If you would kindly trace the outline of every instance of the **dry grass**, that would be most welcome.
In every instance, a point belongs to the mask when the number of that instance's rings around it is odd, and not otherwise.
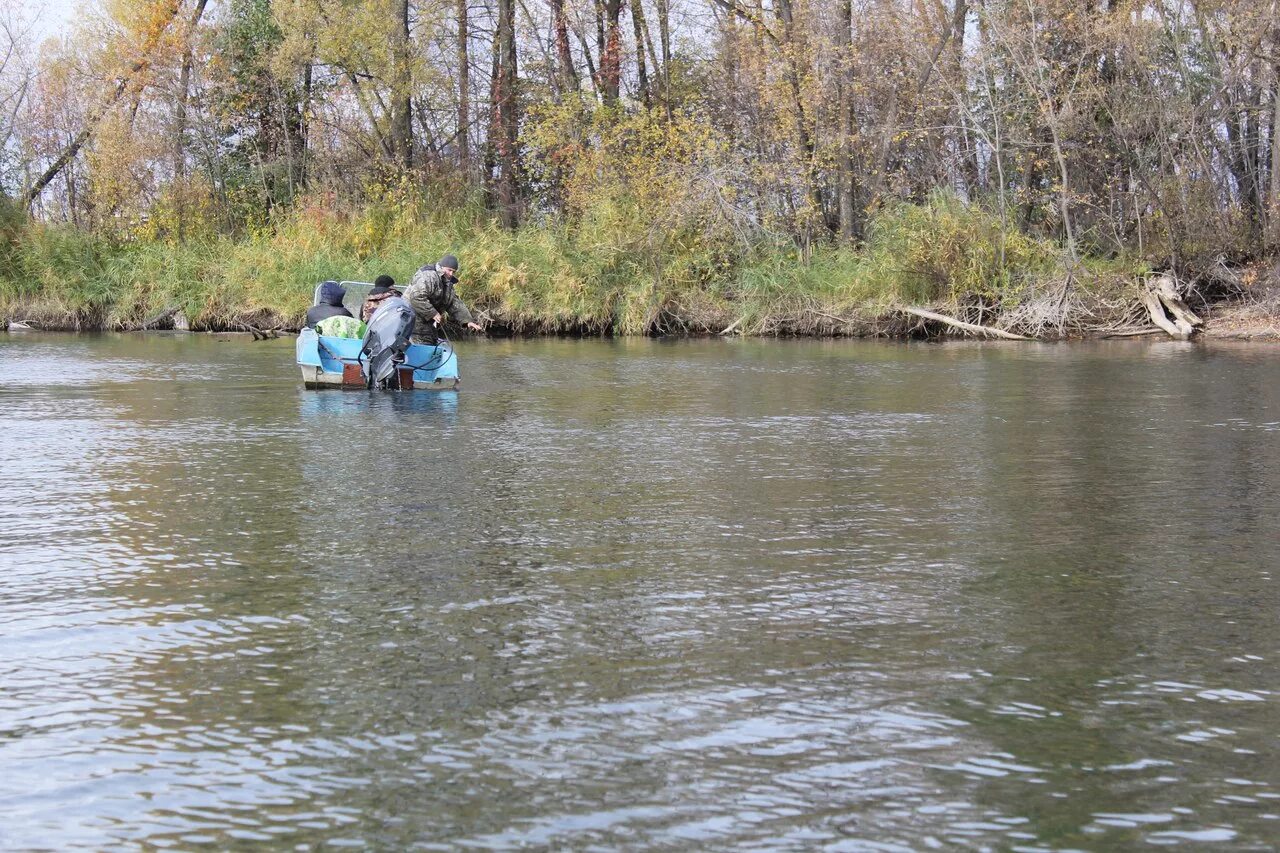
[[[369,280],[385,271],[404,283],[416,267],[452,250],[464,260],[460,294],[485,323],[514,334],[601,334],[811,336],[933,336],[958,334],[952,328],[906,315],[902,307],[925,307],[964,321],[1039,338],[1078,337],[1143,323],[1137,288],[1146,268],[1132,260],[1087,260],[1067,277],[1058,247],[1020,234],[1003,234],[989,212],[940,194],[921,206],[899,205],[882,212],[866,244],[855,250],[820,246],[803,261],[792,244],[763,235],[750,244],[735,233],[705,232],[677,221],[657,237],[639,221],[637,209],[611,201],[577,224],[547,221],[510,232],[498,228],[481,210],[451,211],[447,218],[424,216],[419,209],[376,206],[359,212],[301,209],[264,234],[181,243],[107,240],[70,229],[32,225],[21,235],[0,274],[0,314],[50,328],[130,328],[171,306],[181,308],[195,329],[295,328],[309,303],[315,282],[328,278]]]

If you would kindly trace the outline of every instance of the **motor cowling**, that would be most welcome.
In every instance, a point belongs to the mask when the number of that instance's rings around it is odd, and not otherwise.
[[[362,354],[367,357],[365,367],[366,385],[371,388],[398,387],[396,365],[403,362],[414,329],[415,313],[409,302],[400,297],[390,297],[383,300],[369,320],[362,344]]]

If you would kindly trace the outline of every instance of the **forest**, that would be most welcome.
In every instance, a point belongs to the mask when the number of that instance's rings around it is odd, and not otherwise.
[[[1280,19],[1277,0],[209,0],[93,0],[51,36],[35,7],[11,2],[0,11],[0,316],[61,328],[136,328],[157,313],[179,309],[195,328],[296,327],[318,280],[398,278],[450,251],[462,258],[460,293],[488,325],[518,333],[655,334],[913,334],[932,327],[913,307],[1010,333],[1046,338],[1149,330],[1153,280],[1203,314],[1222,304],[1253,304],[1280,313],[1273,268],[1280,232]]]

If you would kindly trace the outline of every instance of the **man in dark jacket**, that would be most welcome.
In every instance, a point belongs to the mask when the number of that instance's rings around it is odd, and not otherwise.
[[[398,287],[391,276],[383,274],[375,279],[373,288],[368,293],[361,309],[361,320],[368,322],[384,300],[389,298],[401,296],[402,288]]]
[[[481,331],[481,327],[475,323],[470,312],[458,296],[454,287],[459,266],[457,258],[451,254],[445,256],[437,263],[423,266],[417,270],[403,296],[413,306],[417,319],[413,339],[415,343],[435,344],[438,339],[437,330],[443,321],[443,314],[447,313],[451,318],[474,331]]]
[[[351,313],[342,305],[346,294],[345,289],[335,281],[325,281],[320,285],[319,302],[306,311],[305,327],[313,328],[322,320],[335,316],[341,316],[352,317]]]

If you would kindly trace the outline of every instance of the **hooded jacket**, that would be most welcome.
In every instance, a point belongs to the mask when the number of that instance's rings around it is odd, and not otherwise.
[[[320,302],[307,310],[304,325],[313,328],[322,320],[335,316],[341,316],[352,317],[351,313],[343,306],[345,291],[340,285],[332,281],[326,281],[321,286],[319,297]]]

